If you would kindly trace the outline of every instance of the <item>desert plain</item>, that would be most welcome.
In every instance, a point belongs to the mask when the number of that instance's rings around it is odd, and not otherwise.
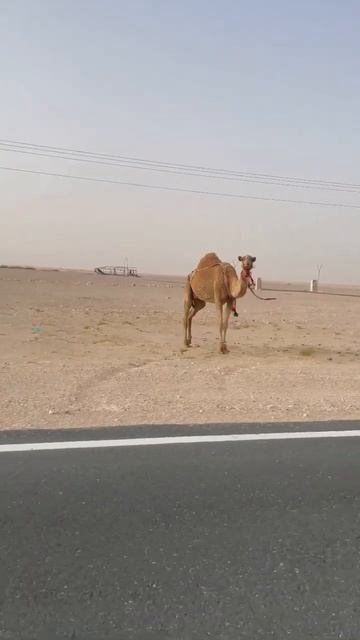
[[[229,355],[220,355],[215,308],[209,304],[195,319],[193,325],[194,346],[184,349],[182,321],[184,278],[167,276],[144,276],[137,278],[105,276],[83,271],[0,268],[0,429],[60,428],[157,424],[189,424],[271,422],[345,419],[360,418],[360,288],[328,287],[326,295],[301,292],[301,286],[274,284],[276,301],[261,302],[248,293],[238,303],[239,318],[231,318],[228,336]]]

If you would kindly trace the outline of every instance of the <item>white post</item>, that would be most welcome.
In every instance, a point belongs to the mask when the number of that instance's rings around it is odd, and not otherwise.
[[[318,292],[318,280],[311,280],[310,283],[310,291],[313,292]]]
[[[258,277],[256,280],[256,289],[257,291],[261,291],[262,287],[262,279]]]

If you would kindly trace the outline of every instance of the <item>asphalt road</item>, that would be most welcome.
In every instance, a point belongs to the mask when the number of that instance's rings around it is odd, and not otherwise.
[[[116,640],[198,640],[317,639],[360,639],[360,438],[332,439],[204,444],[12,453],[0,453],[0,640],[100,640],[108,638]]]

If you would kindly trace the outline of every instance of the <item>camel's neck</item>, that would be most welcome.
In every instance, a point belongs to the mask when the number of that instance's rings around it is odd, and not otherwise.
[[[240,274],[239,279],[232,281],[231,291],[231,295],[235,298],[243,297],[246,293],[249,286],[252,282],[251,271],[246,269],[243,269]]]
[[[254,284],[253,283],[253,279],[251,273],[251,269],[245,269],[245,268],[241,271],[240,278],[248,285]]]

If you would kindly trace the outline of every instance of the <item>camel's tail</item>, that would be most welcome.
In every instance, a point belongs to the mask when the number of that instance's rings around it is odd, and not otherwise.
[[[191,280],[192,274],[191,274],[187,276],[185,287],[185,298],[191,306],[194,306],[194,293],[191,286]]]

